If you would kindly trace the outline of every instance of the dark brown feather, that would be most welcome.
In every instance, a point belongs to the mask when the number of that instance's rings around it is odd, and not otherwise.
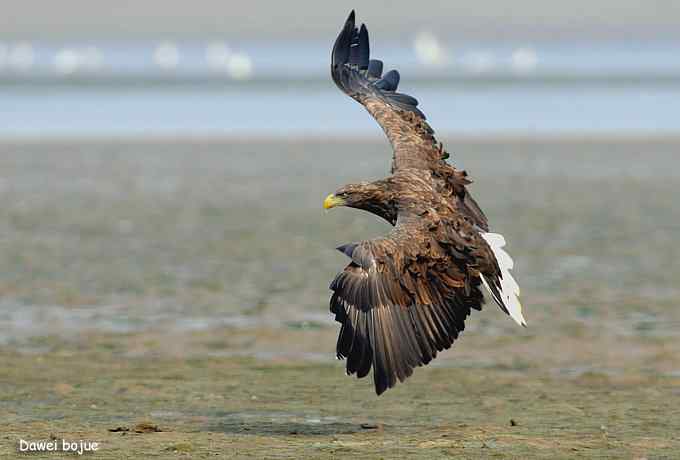
[[[465,293],[463,275],[455,277],[448,273],[443,275],[429,267],[439,259],[454,263],[440,244],[418,245],[418,239],[433,237],[420,221],[413,219],[399,223],[387,237],[344,246],[342,251],[351,258],[351,262],[331,283],[330,288],[334,291],[331,300],[331,310],[342,325],[337,346],[337,357],[347,359],[347,373],[362,376],[373,366],[376,392],[380,393],[409,377],[415,367],[426,364],[434,358],[438,352],[449,348],[464,328],[464,319],[469,315],[471,307],[481,308],[483,298],[479,289],[479,281],[474,282],[470,292]]]

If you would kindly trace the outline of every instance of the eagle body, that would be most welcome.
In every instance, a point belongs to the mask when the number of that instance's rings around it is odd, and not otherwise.
[[[383,218],[394,227],[383,237],[343,245],[337,248],[351,260],[331,283],[330,309],[341,326],[336,349],[338,358],[345,359],[347,375],[367,376],[372,368],[376,393],[380,394],[411,375],[415,367],[428,364],[441,351],[450,347],[465,327],[465,320],[472,310],[481,310],[484,300],[482,285],[501,308],[521,325],[525,325],[519,300],[519,287],[508,271],[513,268],[513,261],[503,249],[505,242],[501,235],[490,233],[487,218],[466,188],[471,182],[466,173],[447,163],[448,154],[434,137],[434,133],[413,97],[396,92],[400,75],[394,70],[382,75],[382,61],[370,60],[368,34],[365,26],[355,28],[355,15],[352,11],[336,41],[331,58],[331,76],[341,90],[363,105],[382,127],[394,151],[390,176],[377,181],[348,184],[326,198],[324,208],[346,206],[364,210]]]

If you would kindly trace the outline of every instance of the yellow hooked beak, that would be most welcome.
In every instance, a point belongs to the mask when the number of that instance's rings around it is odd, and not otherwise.
[[[328,210],[329,209],[337,206],[341,206],[345,204],[345,200],[333,194],[329,194],[325,199],[323,203],[323,205],[324,209]]]

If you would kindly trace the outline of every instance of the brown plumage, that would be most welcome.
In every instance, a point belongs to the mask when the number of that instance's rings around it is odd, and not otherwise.
[[[374,182],[347,185],[327,197],[324,207],[346,206],[366,210],[383,218],[395,226],[391,232],[383,237],[342,246],[337,248],[352,260],[332,281],[330,307],[341,327],[337,345],[337,358],[347,359],[347,374],[365,377],[373,367],[375,390],[380,394],[411,375],[415,367],[429,363],[441,351],[449,348],[465,327],[464,321],[472,309],[480,310],[484,301],[480,285],[486,285],[497,303],[519,323],[524,323],[516,296],[520,292],[508,271],[513,262],[501,248],[504,243],[500,235],[489,234],[487,218],[465,188],[471,183],[464,171],[458,170],[446,162],[447,154],[412,97],[396,92],[400,75],[394,70],[382,76],[382,61],[370,60],[368,32],[365,26],[355,28],[355,15],[352,11],[335,43],[332,54],[331,71],[333,80],[340,89],[364,106],[383,129],[393,148],[392,176]]]

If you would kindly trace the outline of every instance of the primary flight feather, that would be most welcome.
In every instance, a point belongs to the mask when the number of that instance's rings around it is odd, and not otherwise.
[[[397,91],[400,77],[396,69],[383,74],[383,62],[370,58],[368,29],[363,24],[357,29],[353,10],[334,44],[331,60],[332,79],[342,91],[363,105],[383,129],[394,151],[390,177],[381,180],[347,185],[325,198],[324,209],[346,206],[370,212],[390,222],[395,227],[384,237],[344,245],[337,248],[351,260],[331,283],[330,309],[341,326],[336,349],[338,358],[345,360],[348,375],[367,376],[372,368],[376,393],[380,394],[411,375],[415,367],[428,364],[441,351],[449,348],[465,327],[464,321],[472,309],[481,310],[484,299],[481,288],[485,287],[497,304],[519,324],[526,326],[519,300],[519,287],[510,274],[514,262],[504,249],[505,241],[501,235],[489,232],[487,218],[465,187],[471,183],[465,171],[459,170],[447,163],[448,154],[437,140],[415,98]]]

